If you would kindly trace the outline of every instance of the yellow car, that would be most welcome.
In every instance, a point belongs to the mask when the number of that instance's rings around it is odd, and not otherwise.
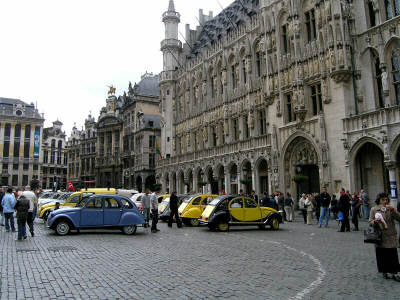
[[[180,216],[182,220],[186,225],[199,226],[200,224],[200,219],[202,214],[204,210],[207,206],[214,198],[218,197],[218,195],[208,194],[198,194],[185,198],[181,205],[179,207],[178,211]]]
[[[264,229],[268,225],[274,230],[278,230],[279,226],[282,222],[282,216],[275,209],[267,207],[260,207],[254,199],[248,197],[236,196],[229,195],[231,196],[222,196],[214,199],[206,208],[202,214],[201,219],[201,224],[209,225],[208,226],[210,230],[228,231],[231,226],[236,226],[257,225],[260,229]]]
[[[68,198],[66,199],[64,203],[60,203],[60,207],[74,207],[81,201],[83,197],[89,196],[95,194],[116,194],[116,190],[114,189],[100,188],[94,188],[92,189],[86,189],[70,194]],[[49,214],[54,210],[55,206],[55,202],[54,202],[44,205],[38,210],[38,214],[39,218],[46,220]]]

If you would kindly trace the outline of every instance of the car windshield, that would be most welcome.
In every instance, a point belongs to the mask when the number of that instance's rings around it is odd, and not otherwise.
[[[48,194],[43,194],[45,195],[41,196],[41,199],[45,199],[49,198],[54,194],[50,193],[46,193]]]
[[[61,194],[57,194],[53,196],[52,199],[58,199],[63,195]]]
[[[218,197],[218,198],[213,199],[209,204],[209,205],[214,206],[218,205],[218,204],[221,200],[222,199]]]
[[[162,204],[168,204],[170,201],[170,197],[168,197],[162,201]]]
[[[91,196],[86,196],[88,197],[83,197],[81,201],[77,204],[77,207],[84,207],[87,201],[90,197]]]
[[[185,203],[190,203],[191,201],[195,196],[188,196],[184,198],[183,201]]]
[[[67,194],[63,194],[60,198],[57,199],[61,200],[65,200],[64,201],[72,194],[70,193],[65,193]]]

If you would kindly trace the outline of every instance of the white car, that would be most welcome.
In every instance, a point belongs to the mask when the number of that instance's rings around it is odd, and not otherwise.
[[[143,211],[142,200],[143,199],[141,199],[144,194],[145,196],[145,193],[140,193],[133,195],[130,199],[132,200],[141,212]]]

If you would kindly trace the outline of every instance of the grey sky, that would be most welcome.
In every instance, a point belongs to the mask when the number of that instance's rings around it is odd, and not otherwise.
[[[159,50],[161,41],[164,37],[164,27],[160,17],[168,6],[168,0],[33,0],[0,0],[0,97],[19,98],[26,102],[37,102],[39,110],[45,114],[46,126],[50,126],[52,121],[58,119],[64,123],[64,129],[68,135],[75,121],[79,129],[90,110],[97,119],[100,108],[104,106],[107,93],[107,85],[113,84],[117,89],[117,94],[121,94],[127,89],[129,81],[137,82],[145,71],[159,73],[162,67],[162,54]],[[194,29],[197,23],[198,11],[201,7],[206,14],[210,9],[216,14],[221,10],[216,0],[175,0],[175,8],[182,14],[180,30],[184,35],[184,25],[188,22]],[[230,4],[233,0],[218,0],[223,7]]]

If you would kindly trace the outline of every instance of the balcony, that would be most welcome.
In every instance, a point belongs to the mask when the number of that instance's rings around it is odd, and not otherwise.
[[[346,133],[353,133],[368,129],[368,130],[380,128],[383,125],[395,124],[400,122],[400,106],[389,107],[380,109],[375,111],[368,112],[357,115],[351,116],[343,119],[343,131]]]
[[[162,73],[161,71],[159,78],[159,82],[161,83],[165,81],[170,81],[174,80],[174,71],[163,71]]]
[[[166,39],[161,42],[161,51],[165,50],[166,48],[170,48],[181,49],[182,47],[182,42],[176,39]]]

